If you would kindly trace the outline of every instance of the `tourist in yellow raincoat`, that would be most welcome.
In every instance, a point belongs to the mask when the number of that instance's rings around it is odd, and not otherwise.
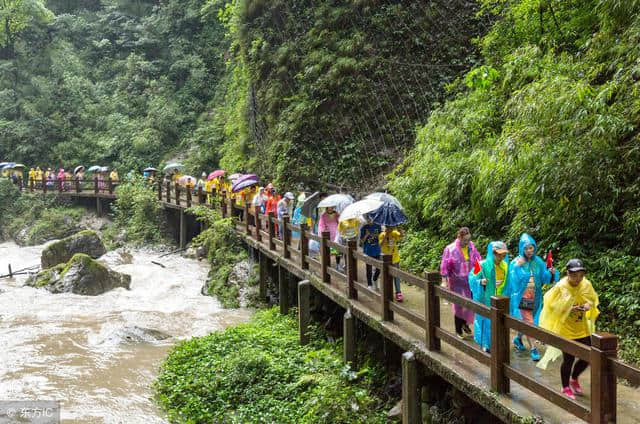
[[[589,280],[585,278],[585,267],[580,259],[571,259],[567,264],[568,275],[562,279],[544,295],[543,307],[539,320],[539,325],[543,328],[573,341],[587,345],[591,345],[590,336],[595,330],[595,322],[599,314],[599,299]],[[580,374],[588,367],[589,363],[581,359],[575,361],[574,356],[549,345],[545,354],[537,366],[546,370],[548,363],[562,356],[563,360],[561,367],[562,393],[574,400],[576,395],[582,395],[583,391],[578,381]]]

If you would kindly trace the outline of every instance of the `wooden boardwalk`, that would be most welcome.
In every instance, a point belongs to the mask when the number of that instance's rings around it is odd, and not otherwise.
[[[617,336],[598,332],[592,337],[593,347],[585,347],[508,316],[508,298],[494,297],[491,308],[469,300],[439,286],[439,273],[430,273],[424,277],[407,273],[391,265],[389,256],[378,260],[364,256],[353,243],[348,246],[337,245],[328,240],[328,234],[313,235],[306,228],[290,224],[287,216],[281,221],[255,213],[243,207],[244,220],[237,223],[237,230],[244,238],[247,244],[260,252],[262,273],[268,260],[302,280],[308,281],[313,287],[372,328],[405,350],[412,353],[425,370],[437,374],[505,422],[518,422],[527,417],[541,417],[545,422],[560,423],[586,422],[599,423],[614,422],[640,424],[640,371],[616,360]],[[589,361],[591,366],[581,379],[586,394],[574,401],[560,395],[559,360],[544,371],[537,368],[527,354],[514,351],[511,342],[516,330]],[[458,339],[453,331],[451,302],[460,304],[492,320],[492,349],[490,354],[484,352],[472,341]],[[221,209],[223,216],[228,216],[236,208],[227,201],[206,202],[207,195],[201,191],[194,194],[178,186],[157,184],[158,197],[166,208],[179,209],[181,213],[181,230],[184,212],[187,207],[200,204]],[[99,190],[96,183],[93,191],[80,190],[56,191],[63,196],[96,197],[99,211],[101,199],[114,199],[113,185],[109,183],[110,190]],[[380,291],[371,290],[366,286],[365,263],[381,268]],[[330,247],[342,252],[347,264],[345,272],[337,272],[329,252]],[[402,304],[392,299],[392,277],[401,278],[405,300]],[[309,256],[308,242],[312,238],[321,244],[319,257]],[[418,411],[409,404],[403,422],[415,422]],[[283,241],[276,238],[276,224],[286,228]],[[635,384],[635,388],[617,381],[623,377]],[[301,240],[291,238],[291,231],[301,233]],[[411,381],[410,375],[405,375],[402,380]],[[38,191],[32,185],[26,190]],[[261,285],[265,279],[261,274]]]

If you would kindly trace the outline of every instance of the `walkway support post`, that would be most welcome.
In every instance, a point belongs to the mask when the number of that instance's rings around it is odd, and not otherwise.
[[[175,201],[176,205],[180,206],[180,187],[178,183],[176,183],[174,184],[175,192]]]
[[[287,315],[289,311],[289,281],[286,274],[286,270],[282,266],[278,266],[279,295],[279,303],[280,313],[283,315]]]
[[[158,200],[161,201],[162,201],[162,182],[159,178],[157,186],[158,196]]]
[[[103,216],[103,211],[101,198],[100,197],[96,197],[96,212],[99,217]]]
[[[273,221],[274,217],[274,213],[273,212],[269,212],[268,217],[268,222],[269,244],[269,249],[271,250],[275,250],[276,248],[274,239],[275,237],[275,229]]]
[[[427,282],[425,289],[425,313],[426,345],[429,350],[440,350],[441,344],[440,339],[436,337],[436,333],[435,329],[440,326],[440,306],[439,299],[436,295],[435,288],[441,280],[439,272],[429,272],[425,274]]]
[[[260,206],[256,205],[254,208],[254,212],[255,216],[254,220],[255,224],[255,237],[257,242],[260,243],[262,242],[261,226],[262,226],[260,217],[261,213]]]
[[[298,282],[298,312],[299,334],[299,341],[300,345],[304,345],[308,344],[309,340],[310,309],[310,301],[311,285],[308,280]]]
[[[221,207],[222,218],[226,218],[228,214],[227,212],[226,193],[227,192],[223,191],[222,190]]]
[[[382,268],[381,272],[382,276],[381,293],[381,313],[383,321],[393,321],[393,313],[390,308],[389,305],[393,298],[393,281],[390,271],[392,256],[390,255],[382,255]]]
[[[347,244],[346,260],[347,274],[347,294],[348,298],[353,299],[357,299],[357,291],[354,284],[358,277],[357,260],[356,262],[355,254],[357,251],[357,242],[354,240],[349,240]]]
[[[108,179],[108,192],[109,194],[113,194],[113,181],[110,176]]]
[[[321,256],[321,270],[322,282],[329,284],[330,282],[330,276],[327,268],[331,266],[330,261],[330,249],[328,245],[330,234],[327,230],[321,234],[320,252]]]
[[[510,343],[509,338],[510,332],[505,323],[505,317],[509,312],[509,298],[502,296],[491,296],[491,387],[498,393],[503,394],[509,392],[509,380],[506,376],[504,370],[504,365],[510,364]]]
[[[184,210],[181,209],[180,212],[180,235],[179,233],[180,248],[184,248],[186,246],[187,232],[187,224]]]
[[[94,177],[94,193],[97,195],[99,191],[99,189],[98,176]]]
[[[80,193],[81,191],[80,181],[81,180],[77,179],[75,181],[75,187],[76,193]]]
[[[192,205],[192,193],[190,189],[188,187],[186,191],[186,196],[187,206],[189,209]]]
[[[166,183],[166,202],[169,203],[171,202],[171,183],[172,182],[168,181]]]
[[[618,339],[615,335],[608,333],[594,333],[591,337],[592,345],[590,355],[591,377],[591,423],[605,423],[616,422],[616,377],[612,369],[610,358],[614,360],[617,356]]]
[[[283,255],[285,259],[290,259],[291,255],[290,250],[290,239],[291,234],[288,227],[290,220],[289,215],[285,214],[282,219],[282,228],[283,250]]]
[[[350,307],[345,313],[343,319],[343,359],[346,364],[351,364],[351,368],[355,370],[356,364],[356,318],[352,314]]]
[[[300,226],[301,230],[300,231],[300,237],[299,241],[300,245],[300,264],[302,270],[308,270],[309,266],[305,256],[308,256],[308,241],[306,231],[308,231],[307,223],[301,223]]]
[[[268,259],[266,255],[261,251],[259,251],[259,296],[262,301],[265,301],[267,292],[266,287],[267,289],[267,281],[269,273],[268,265]]]
[[[245,202],[243,208],[244,221],[245,227],[245,232],[247,236],[251,236],[250,222],[249,209],[247,204],[245,200]]]
[[[205,197],[203,193],[203,189],[202,186],[198,186],[198,203],[202,205],[203,204],[205,203]]]
[[[415,356],[413,352],[405,352],[402,356],[402,424],[417,424],[422,423],[421,398],[421,388],[419,372],[419,365],[416,360]]]

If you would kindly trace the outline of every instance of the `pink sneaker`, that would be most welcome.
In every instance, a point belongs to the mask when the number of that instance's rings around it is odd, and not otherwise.
[[[577,379],[570,379],[569,384],[570,388],[571,388],[575,395],[583,395],[583,391]]]
[[[401,292],[397,292],[396,295],[396,301],[401,302],[403,302],[403,294]]]
[[[569,387],[563,387],[562,389],[562,393],[566,395],[569,398],[573,400],[575,400],[576,399],[574,394],[571,388]]]

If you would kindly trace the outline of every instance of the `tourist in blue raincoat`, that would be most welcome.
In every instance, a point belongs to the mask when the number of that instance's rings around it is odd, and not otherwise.
[[[534,239],[527,233],[522,233],[519,243],[519,255],[510,262],[508,276],[508,284],[505,288],[503,295],[510,298],[510,315],[532,324],[537,325],[543,302],[542,286],[551,282],[559,280],[559,273],[552,267],[547,269],[545,262],[537,255],[537,245]],[[526,337],[529,342],[532,361],[538,361],[540,356],[533,339]],[[522,340],[523,335],[520,333],[512,340],[516,349],[522,351],[526,350]]]
[[[508,282],[508,250],[506,244],[501,241],[494,241],[488,244],[486,259],[480,262],[469,274],[469,284],[472,294],[473,300],[486,305],[491,306],[491,296],[500,296]],[[491,324],[490,319],[479,314],[475,314],[474,323],[474,340],[482,347],[485,352],[489,352],[491,345]]]

